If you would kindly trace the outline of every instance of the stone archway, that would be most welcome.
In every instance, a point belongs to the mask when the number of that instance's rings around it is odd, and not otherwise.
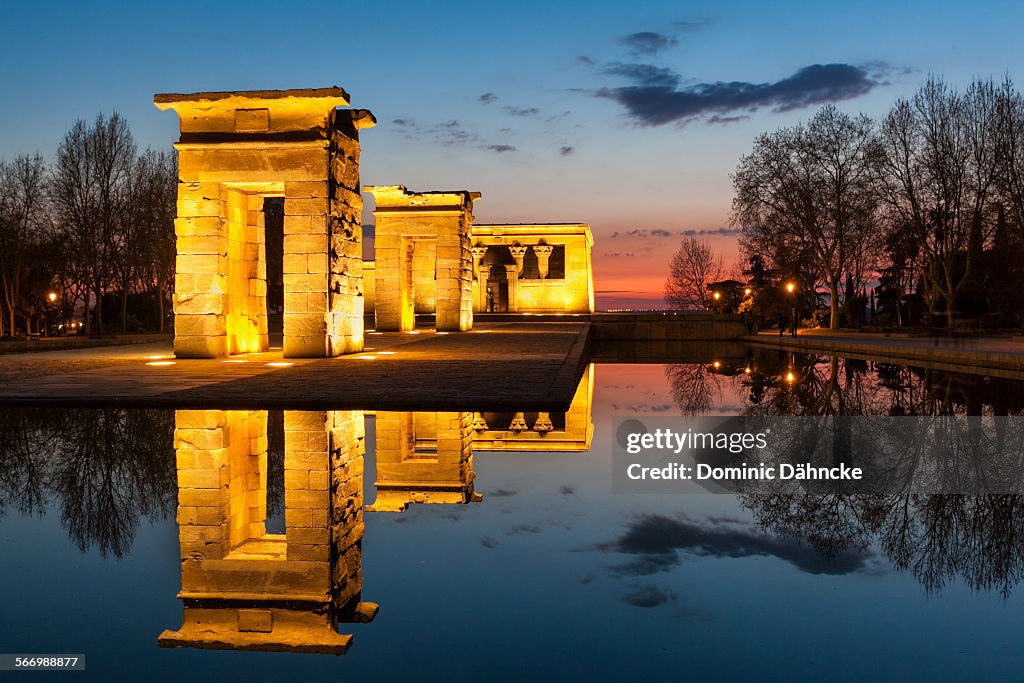
[[[178,207],[175,225],[178,250],[174,301],[175,319],[175,355],[180,358],[215,358],[232,354],[267,350],[268,340],[266,300],[266,264],[262,204],[264,197],[284,197],[284,356],[289,357],[329,357],[363,350],[362,241],[358,130],[376,124],[370,111],[338,108],[350,105],[347,93],[338,87],[320,89],[162,94],[154,96],[157,108],[175,110],[180,121]]]

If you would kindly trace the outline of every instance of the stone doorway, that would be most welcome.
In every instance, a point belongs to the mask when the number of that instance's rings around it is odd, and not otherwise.
[[[303,90],[224,92],[156,95],[156,107],[175,110],[180,121],[178,207],[175,224],[178,251],[175,290],[175,355],[180,358],[213,358],[268,349],[267,268],[264,216],[264,198],[283,198],[282,274],[283,286],[283,352],[286,357],[327,357],[363,350],[363,330],[361,194],[359,184],[359,129],[375,125],[374,117],[366,110],[345,109],[350,99],[341,87]]]

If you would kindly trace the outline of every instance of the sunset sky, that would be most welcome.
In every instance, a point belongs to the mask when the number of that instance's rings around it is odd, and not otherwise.
[[[403,184],[414,190],[465,189],[484,193],[475,213],[478,222],[588,222],[593,228],[598,307],[659,306],[669,257],[686,231],[705,235],[730,263],[736,259],[735,231],[729,224],[732,169],[758,133],[808,118],[819,104],[836,101],[842,109],[880,116],[897,96],[910,94],[931,71],[960,86],[976,75],[1024,79],[1024,7],[1018,2],[813,3],[801,2],[537,2],[235,3],[206,1],[201,3],[93,3],[63,2],[6,4],[0,30],[3,100],[0,116],[0,157],[38,150],[49,158],[73,120],[118,111],[129,120],[140,147],[170,145],[177,136],[177,117],[152,107],[153,93],[342,86],[351,94],[353,106],[373,110],[380,125],[363,133],[363,184]]]

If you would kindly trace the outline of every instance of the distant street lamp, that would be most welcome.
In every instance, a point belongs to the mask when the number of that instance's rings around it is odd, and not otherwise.
[[[45,323],[45,335],[51,337],[52,333],[53,304],[56,302],[58,297],[56,292],[52,291],[48,293],[47,298],[49,304],[46,308]]]
[[[790,318],[791,324],[791,336],[796,337],[797,335],[797,331],[796,302],[792,295],[794,294],[795,288],[795,284],[789,281],[786,285],[786,292],[790,295],[791,309],[791,314]]]
[[[720,305],[721,293],[715,290],[712,295],[715,302],[716,313],[720,313],[721,309]]]

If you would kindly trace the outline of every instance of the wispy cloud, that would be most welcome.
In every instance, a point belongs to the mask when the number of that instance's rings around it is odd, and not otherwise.
[[[687,229],[679,231],[679,235],[684,236],[711,236],[715,235],[724,236],[733,236],[741,234],[742,230],[741,228],[718,227],[720,228],[706,229]]]
[[[689,19],[677,20],[672,22],[672,26],[681,33],[694,33],[705,30],[714,24],[713,20],[706,18],[693,18]]]
[[[594,95],[620,103],[630,118],[640,125],[655,126],[670,124],[683,125],[698,120],[721,124],[732,123],[755,111],[768,108],[775,112],[791,111],[815,105],[848,100],[861,96],[886,83],[883,76],[892,69],[875,62],[865,66],[838,63],[809,65],[789,76],[768,84],[742,81],[725,81],[684,84],[682,76],[668,68],[643,63],[612,63],[602,70],[606,74],[630,80],[630,85],[600,88]]]
[[[522,108],[511,106],[504,106],[505,111],[511,115],[523,117],[538,116],[541,112],[539,108],[533,107]]]
[[[490,151],[497,153],[502,153],[515,152],[517,148],[515,146],[506,144],[494,144],[484,146],[484,148]]]
[[[490,104],[498,100],[498,96],[492,92],[488,92],[481,95],[478,99],[482,104]]]
[[[646,55],[653,55],[665,49],[677,46],[679,41],[674,37],[668,34],[650,31],[643,31],[629,34],[620,38],[620,42],[629,48],[632,54],[639,56]]]
[[[672,236],[672,232],[664,229],[632,229],[624,232],[614,231],[611,236],[612,239],[627,238],[664,238]]]
[[[559,154],[562,156],[567,156],[572,155],[575,151],[575,147],[567,145],[562,145],[559,149]]]

